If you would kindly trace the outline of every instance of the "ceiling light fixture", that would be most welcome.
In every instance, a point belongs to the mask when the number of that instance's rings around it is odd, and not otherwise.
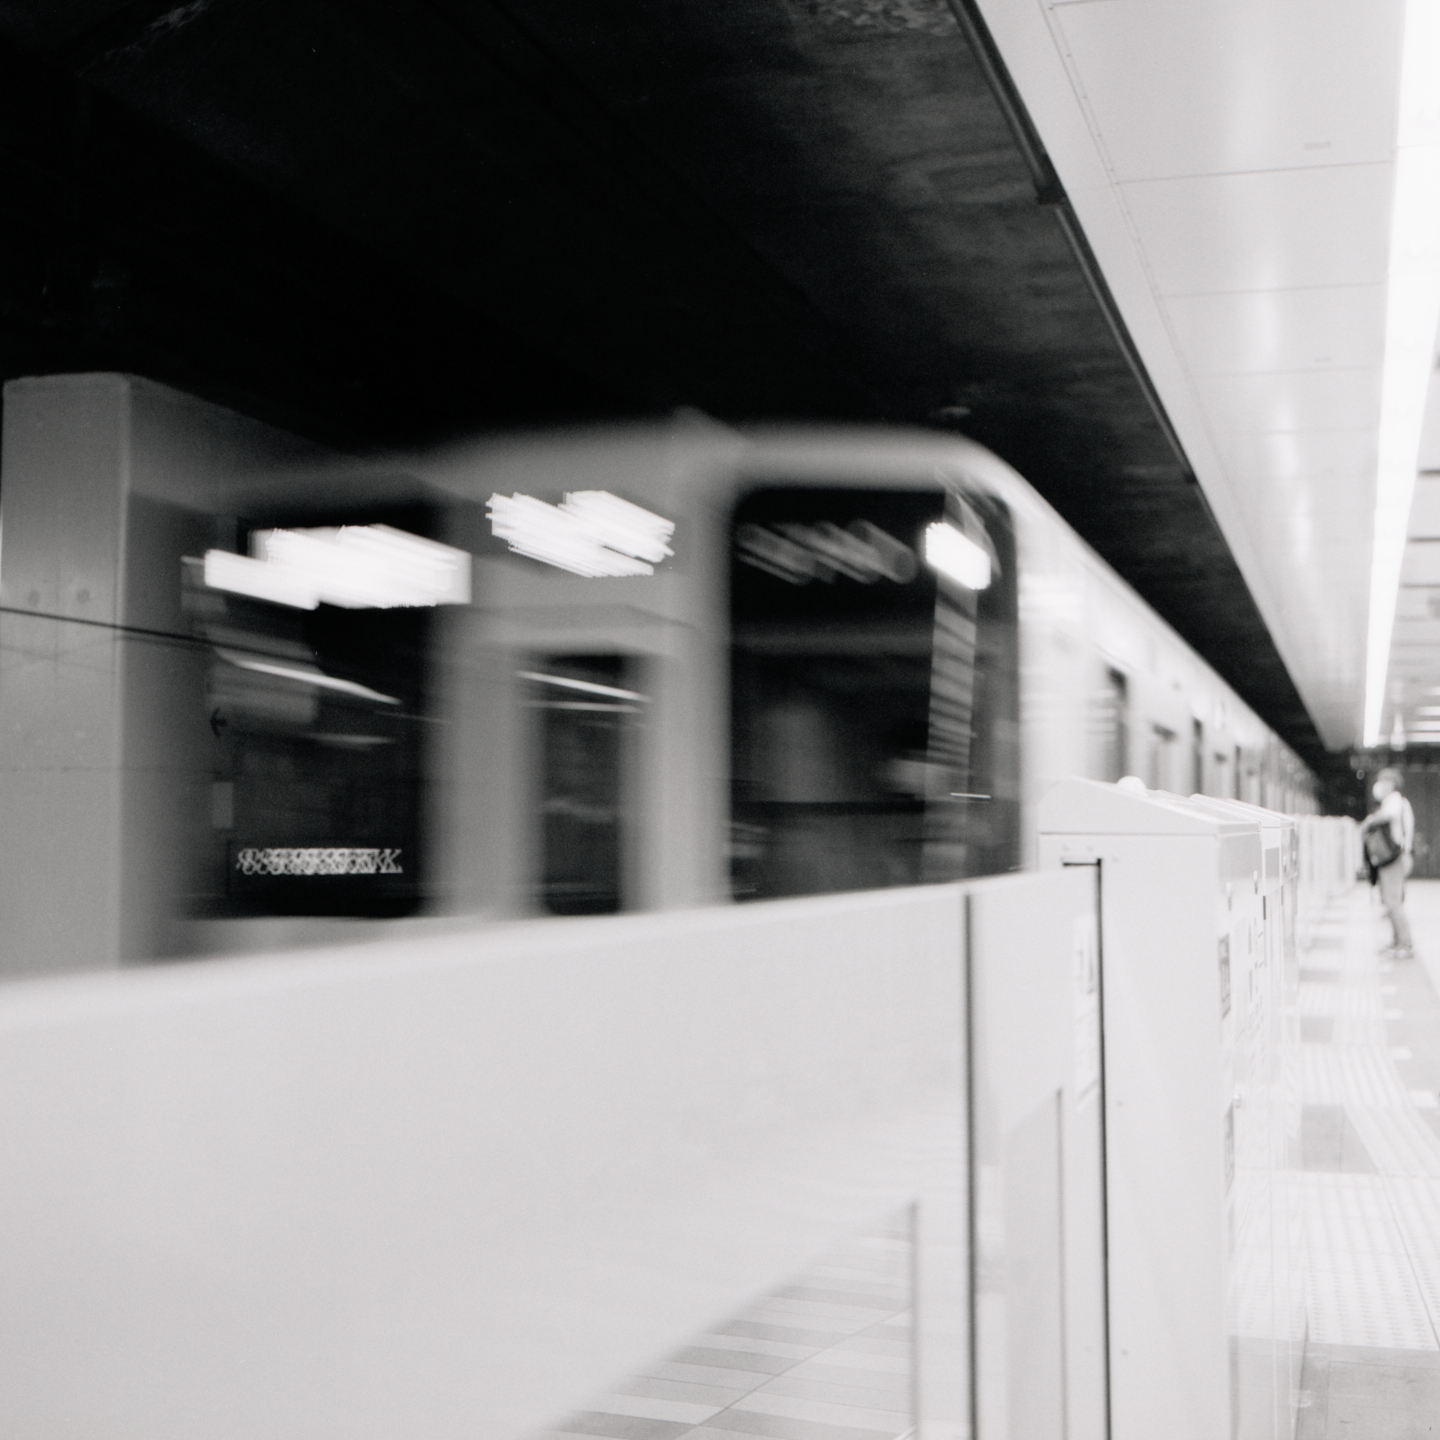
[[[1401,64],[1398,129],[1394,164],[1395,181],[1387,280],[1386,333],[1372,557],[1363,735],[1366,746],[1379,743],[1390,648],[1429,377],[1434,364],[1437,323],[1440,318],[1440,100],[1434,78],[1440,71],[1440,4],[1435,0],[1407,0]]]

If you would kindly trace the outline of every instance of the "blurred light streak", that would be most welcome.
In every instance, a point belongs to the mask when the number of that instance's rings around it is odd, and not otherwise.
[[[514,552],[588,578],[611,578],[653,575],[655,564],[674,554],[669,543],[675,523],[605,491],[581,491],[567,494],[559,507],[520,493],[509,496],[493,494],[488,503],[493,535],[505,540]]]
[[[419,607],[470,603],[470,557],[466,552],[384,525],[258,530],[252,540],[254,559],[211,549],[204,558],[205,585],[302,609],[313,609],[322,602],[349,609]]]
[[[260,673],[387,704],[401,704],[400,700],[357,683],[328,675],[318,670],[257,659],[235,651],[217,647],[217,652],[224,660],[238,668]]]
[[[641,693],[588,681],[562,676],[530,671],[518,671],[516,677],[537,682],[588,693],[629,700],[647,701],[648,697]]]
[[[316,609],[319,602],[318,589],[311,577],[265,561],[219,550],[209,550],[204,557],[204,583],[207,587],[295,608]]]

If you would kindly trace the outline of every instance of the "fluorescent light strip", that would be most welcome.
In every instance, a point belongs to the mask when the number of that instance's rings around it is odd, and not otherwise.
[[[1440,0],[1407,0],[1402,51],[1394,194],[1387,287],[1386,335],[1372,556],[1363,736],[1366,746],[1379,744],[1401,568],[1415,480],[1428,383],[1434,363],[1437,322],[1440,318],[1440,100],[1435,77],[1440,74]]]

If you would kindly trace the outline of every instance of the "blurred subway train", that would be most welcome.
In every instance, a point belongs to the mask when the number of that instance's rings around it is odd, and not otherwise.
[[[1314,808],[1309,771],[1218,677],[999,458],[961,437],[875,429],[733,429],[684,413],[670,423],[481,441],[390,465],[232,485],[208,518],[214,537],[182,561],[191,733],[206,787],[189,787],[188,843],[172,852],[186,873],[175,950],[233,949],[335,932],[320,917],[581,915],[945,881],[1032,866],[1035,804],[1049,783],[1067,776],[1140,776],[1151,788],[1232,796],[1292,812]]]

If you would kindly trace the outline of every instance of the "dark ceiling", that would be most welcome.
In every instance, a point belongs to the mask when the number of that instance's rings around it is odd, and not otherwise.
[[[658,413],[685,403],[725,419],[841,418],[958,426],[1008,459],[1311,762],[1327,765],[1319,740],[1118,325],[1067,203],[965,0],[629,0],[387,0],[0,0],[0,367],[5,375],[110,368],[149,375],[346,448],[411,444],[501,425]]]

